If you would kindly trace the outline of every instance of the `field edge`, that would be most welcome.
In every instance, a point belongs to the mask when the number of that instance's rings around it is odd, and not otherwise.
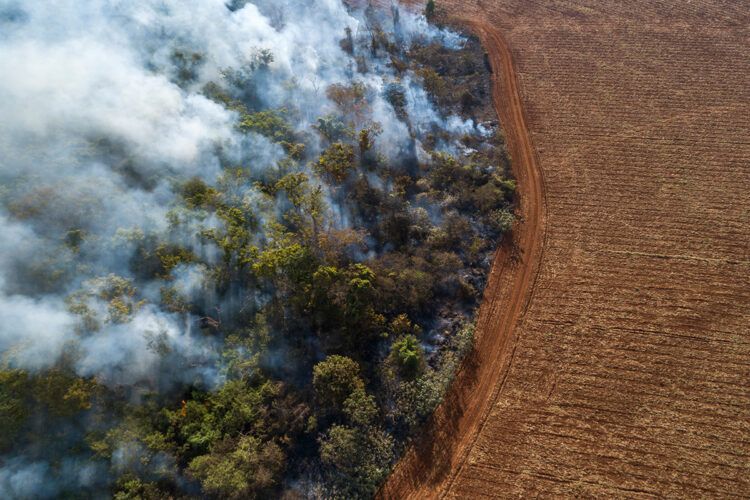
[[[450,20],[467,28],[479,38],[487,54],[492,70],[493,104],[506,140],[517,185],[518,206],[517,219],[510,238],[506,238],[496,253],[478,316],[474,351],[468,355],[444,399],[423,431],[400,460],[378,494],[378,498],[439,498],[447,492],[456,476],[460,473],[500,391],[513,362],[518,330],[532,297],[544,249],[546,213],[546,203],[543,173],[539,167],[538,157],[532,144],[511,50],[498,30],[484,20],[465,16],[458,12],[450,12]]]

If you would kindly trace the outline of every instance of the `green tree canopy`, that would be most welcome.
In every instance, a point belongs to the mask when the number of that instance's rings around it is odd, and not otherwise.
[[[327,472],[335,489],[334,496],[342,498],[371,498],[378,486],[388,473],[394,456],[393,438],[377,427],[353,428],[341,425],[334,425],[319,439],[321,460],[328,468]]]
[[[285,456],[280,447],[272,441],[263,441],[252,436],[245,435],[236,440],[227,439],[215,445],[210,454],[197,457],[191,461],[188,469],[190,473],[200,481],[205,492],[222,498],[235,499],[259,498],[278,482],[280,474],[284,467]]]
[[[351,170],[353,170],[355,165],[355,151],[352,145],[339,142],[333,144],[323,152],[317,163],[313,165],[315,170],[318,174],[331,180],[337,183],[343,182],[348,176]]]
[[[355,361],[347,357],[338,355],[331,355],[313,367],[313,385],[317,401],[325,408],[329,410],[338,410],[355,390],[364,388],[364,383],[360,376],[360,367]]]

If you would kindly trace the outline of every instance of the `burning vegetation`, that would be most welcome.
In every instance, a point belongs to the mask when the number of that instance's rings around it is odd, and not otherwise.
[[[472,343],[472,320],[498,240],[511,228],[514,190],[503,139],[490,105],[489,79],[482,49],[475,39],[427,24],[424,17],[397,10],[355,9],[320,0],[305,8],[292,1],[218,2],[206,1],[128,6],[102,0],[88,14],[99,27],[116,26],[115,34],[81,35],[75,23],[50,35],[50,14],[20,5],[0,14],[9,34],[0,38],[0,60],[10,67],[24,56],[33,65],[57,64],[60,57],[79,57],[69,92],[90,108],[70,110],[56,88],[3,77],[0,96],[45,97],[50,107],[36,121],[16,115],[16,131],[3,131],[0,225],[13,242],[0,243],[0,303],[9,314],[0,330],[3,366],[0,376],[0,489],[20,498],[110,493],[117,498],[249,498],[275,495],[354,498],[372,495],[409,439],[435,408]],[[123,81],[111,81],[102,54],[120,64]],[[201,15],[212,25],[197,33],[189,24]],[[60,9],[73,16],[81,8],[71,3]],[[60,53],[38,52],[54,41]],[[96,41],[96,50],[75,51]]]

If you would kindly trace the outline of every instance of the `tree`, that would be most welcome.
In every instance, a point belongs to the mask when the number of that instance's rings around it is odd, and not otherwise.
[[[328,178],[337,183],[341,183],[348,177],[349,173],[355,167],[355,152],[352,145],[338,142],[331,145],[328,149],[324,151],[317,163],[314,164],[315,171],[320,175]]]
[[[166,498],[170,498],[169,492],[164,491],[156,484],[144,481],[130,474],[125,474],[117,481],[116,490],[113,496],[114,500],[160,500]]]
[[[361,388],[357,388],[351,394],[344,403],[344,411],[352,425],[365,426],[371,425],[374,421],[378,413],[378,408],[374,397],[367,394],[365,390]]]
[[[384,97],[392,106],[397,116],[402,119],[406,118],[406,107],[407,103],[406,96],[406,90],[403,85],[396,83],[389,83],[384,90]]]
[[[445,81],[435,70],[429,67],[418,69],[417,74],[422,77],[424,88],[438,102],[440,102],[446,94],[447,86]]]
[[[254,272],[263,277],[273,277],[278,274],[283,274],[288,276],[293,281],[298,281],[308,274],[311,257],[309,249],[288,239],[284,239],[276,242],[262,251],[258,256],[252,267]]]
[[[319,118],[315,127],[322,136],[330,142],[333,142],[341,139],[347,132],[346,124],[333,114],[329,114]]]
[[[376,137],[382,133],[382,125],[377,122],[373,122],[369,127],[363,128],[359,131],[358,138],[360,153],[362,157],[366,156],[367,152],[373,148],[375,136]]]
[[[184,183],[181,189],[181,193],[186,205],[190,208],[204,208],[214,203],[219,193],[213,188],[207,185],[203,180],[198,177],[193,177]]]
[[[434,15],[436,6],[434,0],[428,0],[426,4],[425,11],[425,16],[429,19],[431,19]]]
[[[336,266],[319,266],[312,276],[308,305],[308,309],[313,319],[314,324],[320,329],[336,329],[342,324],[345,305],[346,288],[343,282],[343,273]]]
[[[345,27],[345,38],[340,41],[340,45],[342,49],[350,55],[353,55],[354,49],[354,42],[352,34],[352,31],[350,27]]]
[[[297,173],[289,173],[277,181],[274,187],[277,193],[282,190],[285,192],[288,199],[296,208],[300,208],[302,206],[305,199],[305,195],[309,188],[309,179],[306,173],[301,172]]]
[[[317,401],[326,409],[335,411],[341,408],[344,403],[355,390],[364,388],[364,381],[359,377],[360,367],[356,362],[348,357],[337,355],[331,355],[313,367],[313,385]]]
[[[244,115],[241,120],[239,126],[242,131],[252,131],[264,136],[274,142],[291,142],[294,138],[294,133],[292,127],[286,120],[287,110],[281,109],[279,110],[266,110]]]
[[[53,369],[35,376],[33,380],[34,385],[29,388],[38,402],[44,405],[52,415],[66,417],[75,415],[92,407],[92,398],[97,388],[95,381],[77,377],[68,371]]]
[[[409,319],[408,315],[402,313],[392,320],[389,326],[389,332],[393,337],[398,338],[407,335],[418,335],[423,330],[419,326],[415,324]]]
[[[236,440],[226,439],[215,446],[210,454],[197,457],[191,461],[188,469],[191,474],[199,480],[205,492],[222,498],[239,499],[265,497],[277,483],[284,466],[285,456],[280,447],[273,441],[264,442],[255,437],[246,435]]]
[[[194,455],[204,453],[223,437],[250,434],[263,437],[273,431],[274,425],[269,420],[271,412],[270,406],[281,390],[279,384],[268,381],[255,385],[250,385],[242,380],[232,380],[225,383],[216,393],[211,393],[207,400],[190,400],[180,409],[170,413],[170,418],[177,430],[176,437],[185,451]]]
[[[349,278],[347,298],[347,313],[350,318],[360,319],[364,310],[371,304],[372,300],[375,275],[373,271],[368,267],[362,264],[357,263],[350,266],[347,270],[347,274]]]
[[[352,498],[371,498],[382,481],[388,473],[394,456],[393,438],[381,429],[373,426],[355,428],[342,425],[334,425],[319,439],[321,460],[327,467],[326,471],[332,491],[331,497]]]
[[[350,85],[337,84],[333,84],[328,87],[326,91],[327,97],[336,104],[339,109],[347,119],[353,120],[355,124],[362,121],[367,113],[368,109],[366,94],[367,87],[361,82],[355,82]]]
[[[435,284],[434,276],[429,273],[429,265],[424,259],[417,257],[407,257],[402,254],[392,254],[378,262],[374,263],[377,278],[376,285],[379,308],[380,311],[397,314],[406,313],[417,315],[425,311],[433,296]]]
[[[361,352],[365,344],[383,331],[383,325],[385,318],[374,309],[373,304],[375,291],[374,286],[375,275],[371,269],[361,263],[350,264],[346,269],[340,269],[334,266],[321,266],[313,273],[305,308],[310,317],[315,332],[320,335],[325,350],[346,353]]]
[[[29,409],[26,403],[26,396],[29,392],[29,378],[25,371],[17,370],[2,370],[0,374],[0,451],[10,446],[15,442],[18,434],[29,415]]]

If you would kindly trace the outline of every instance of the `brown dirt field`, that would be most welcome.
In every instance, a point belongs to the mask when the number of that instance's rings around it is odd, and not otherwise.
[[[495,103],[508,139],[519,186],[523,222],[515,229],[516,259],[510,245],[499,250],[480,313],[476,354],[469,360],[421,440],[404,456],[380,495],[387,498],[550,496],[646,496],[717,497],[750,496],[750,95],[750,3],[716,0],[494,0],[437,0],[482,37],[495,71]]]

